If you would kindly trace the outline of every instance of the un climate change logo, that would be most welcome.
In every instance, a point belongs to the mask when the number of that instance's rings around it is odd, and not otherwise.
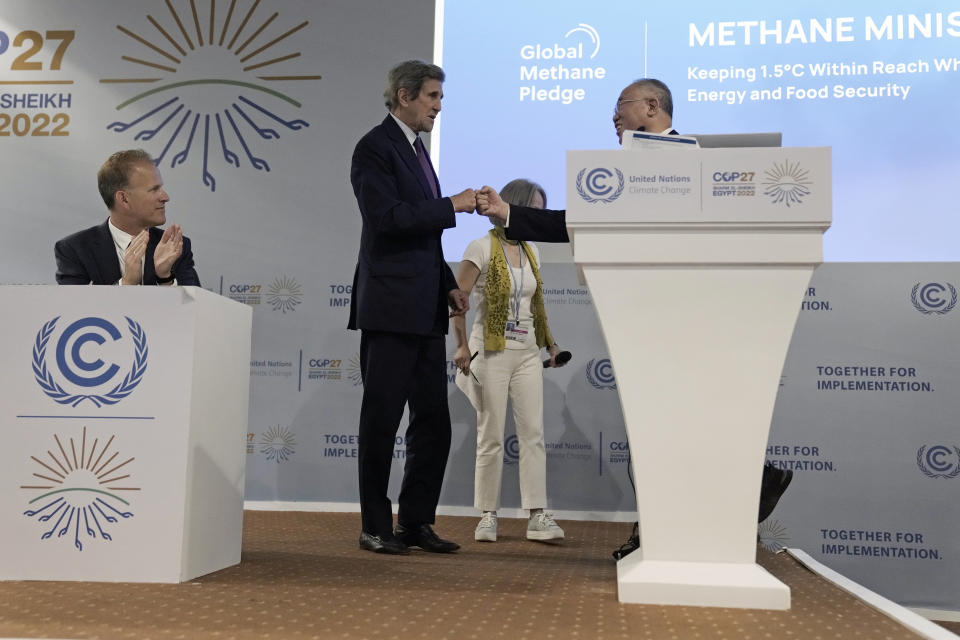
[[[601,389],[611,389],[615,390],[617,386],[610,359],[604,358],[602,359],[593,359],[588,362],[586,366],[586,376],[588,381],[594,388]]]
[[[926,315],[935,314],[945,314],[949,312],[955,307],[958,297],[956,288],[951,283],[938,283],[934,282],[925,284],[916,283],[911,292],[911,300],[915,308],[920,312]],[[946,293],[949,289],[949,303],[946,299]]]
[[[617,177],[617,184],[616,188],[611,184],[614,174],[608,169],[600,167],[589,170],[583,168],[578,174],[576,180],[576,186],[578,194],[589,203],[601,202],[606,203],[614,201],[622,194],[625,182],[623,173],[618,169],[614,169]]]
[[[938,445],[931,446],[925,445],[918,449],[916,458],[919,469],[927,476],[933,478],[954,478],[960,475],[960,447],[954,445],[950,446]]]
[[[505,439],[503,451],[504,453],[504,462],[509,465],[518,463],[519,459],[519,442],[516,435],[512,434]]]
[[[115,351],[123,336],[120,330],[105,318],[87,317],[75,321],[66,327],[55,342],[51,342],[61,316],[57,316],[43,325],[36,337],[33,349],[32,366],[35,378],[45,394],[60,404],[76,407],[87,399],[97,407],[115,404],[129,395],[140,384],[147,367],[148,346],[145,333],[140,324],[126,316],[129,333],[133,343],[133,361],[130,368],[120,381],[116,381],[122,370],[118,364],[105,362],[100,355],[107,351]],[[55,367],[47,368],[50,357],[55,361]],[[48,350],[51,346],[53,352],[48,358]]]

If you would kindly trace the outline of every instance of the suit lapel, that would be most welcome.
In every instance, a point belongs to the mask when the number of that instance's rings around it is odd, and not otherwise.
[[[109,230],[108,222],[104,222],[97,230],[92,247],[93,259],[101,277],[101,281],[105,284],[116,284],[122,276],[115,244]]]
[[[392,116],[388,114],[383,123],[384,129],[398,153],[408,168],[414,175],[420,184],[426,199],[433,199],[432,192],[412,146],[403,131],[395,121]],[[435,171],[431,171],[437,187],[437,193],[440,193],[439,183]]]

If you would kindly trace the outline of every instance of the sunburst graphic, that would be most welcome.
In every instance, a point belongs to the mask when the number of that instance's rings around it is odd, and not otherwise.
[[[95,439],[87,450],[87,429],[83,427],[79,448],[73,437],[69,438],[69,446],[65,447],[58,434],[53,435],[57,451],[46,450],[47,457],[30,456],[38,468],[32,475],[43,483],[19,486],[23,490],[44,492],[29,500],[30,508],[23,514],[42,523],[54,522],[53,526],[39,537],[44,540],[72,534],[74,546],[79,552],[84,550],[84,537],[109,541],[113,539],[107,529],[121,520],[133,517],[129,501],[121,497],[118,492],[140,491],[139,487],[129,486],[131,475],[127,466],[134,461],[134,456],[118,463],[119,451],[110,449],[116,436],[111,436],[98,452],[99,439]]]
[[[168,158],[170,168],[186,163],[192,153],[202,154],[201,181],[212,191],[216,191],[216,178],[211,168],[216,159],[233,168],[250,167],[259,171],[271,171],[268,161],[258,155],[251,141],[271,141],[309,126],[306,120],[279,115],[280,109],[301,108],[301,102],[276,88],[292,82],[320,80],[321,75],[257,75],[302,56],[288,38],[301,31],[310,23],[285,20],[276,11],[265,18],[268,8],[255,16],[262,0],[253,0],[242,19],[244,2],[231,0],[225,14],[218,14],[216,0],[209,0],[205,9],[203,0],[189,0],[189,8],[179,12],[171,0],[163,0],[168,12],[162,12],[160,21],[148,13],[143,33],[117,25],[135,55],[120,55],[121,59],[153,75],[101,79],[100,83],[152,85],[146,90],[131,96],[115,107],[119,112],[134,104],[140,115],[131,120],[111,122],[106,128],[119,134],[137,128],[134,141],[151,141],[157,138],[159,151],[152,152],[158,167]],[[227,77],[214,77],[231,68],[235,70]]]
[[[771,519],[767,519],[758,526],[758,536],[761,545],[769,551],[776,552],[786,548],[787,544],[790,540],[786,527],[777,520]]]
[[[288,428],[277,425],[268,428],[261,438],[261,453],[265,454],[268,460],[276,461],[278,463],[288,461],[295,452],[296,441],[293,434]]]
[[[347,363],[347,375],[353,384],[353,386],[359,386],[363,384],[360,362],[360,358],[359,354],[354,354]]]
[[[271,284],[267,294],[267,303],[276,311],[282,311],[285,315],[288,311],[292,311],[302,302],[302,295],[300,286],[295,279],[285,276],[280,276]]]
[[[764,195],[769,196],[774,204],[784,203],[787,207],[801,203],[804,197],[810,194],[809,185],[813,183],[808,179],[809,171],[800,167],[799,163],[791,163],[787,160],[781,164],[774,163],[774,168],[765,172],[766,180],[762,183],[765,187]]]

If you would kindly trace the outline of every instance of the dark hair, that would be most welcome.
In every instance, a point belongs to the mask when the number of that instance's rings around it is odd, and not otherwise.
[[[108,209],[112,209],[114,205],[116,192],[127,187],[129,183],[129,177],[133,166],[143,163],[154,163],[152,157],[142,149],[132,149],[115,152],[105,161],[98,171],[97,177],[98,181],[98,189],[102,198]]]
[[[396,65],[388,71],[387,86],[384,92],[385,105],[391,112],[399,105],[398,94],[400,88],[406,89],[410,100],[418,97],[424,81],[428,79],[433,79],[443,82],[445,78],[445,74],[439,66],[419,60],[409,60]]]
[[[516,179],[511,181],[501,189],[500,194],[501,199],[506,203],[521,206],[530,206],[536,193],[539,193],[543,201],[544,208],[546,207],[547,199],[544,189],[538,184],[526,179]]]

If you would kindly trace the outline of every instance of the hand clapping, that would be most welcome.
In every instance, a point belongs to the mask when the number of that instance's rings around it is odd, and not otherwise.
[[[154,262],[155,272],[158,277],[165,279],[170,277],[174,265],[181,255],[183,246],[183,237],[182,228],[176,224],[172,224],[164,232],[154,252]]]
[[[125,285],[141,285],[143,272],[142,260],[145,254],[149,237],[147,230],[143,230],[132,238],[124,253],[124,273],[121,282]]]

